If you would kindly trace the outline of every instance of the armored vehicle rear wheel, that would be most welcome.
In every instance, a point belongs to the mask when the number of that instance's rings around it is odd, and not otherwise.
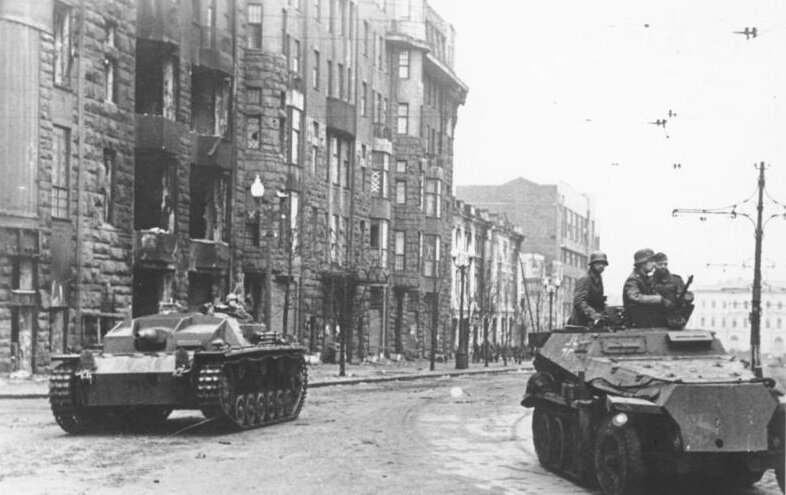
[[[604,494],[609,495],[638,494],[641,490],[641,479],[643,475],[643,468],[640,441],[637,434],[632,428],[625,426],[615,426],[610,417],[598,432],[596,438],[593,455],[597,481]]]

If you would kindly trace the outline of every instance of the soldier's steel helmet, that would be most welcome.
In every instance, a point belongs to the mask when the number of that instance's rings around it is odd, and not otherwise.
[[[648,248],[644,248],[639,250],[635,252],[634,257],[634,265],[638,265],[645,262],[652,260],[655,254],[653,250]]]
[[[606,265],[610,264],[608,262],[607,255],[603,252],[601,251],[591,252],[589,259],[589,265],[591,265],[596,262],[601,262]]]
[[[666,254],[662,252],[658,252],[652,257],[652,261],[657,262],[668,261],[668,258]]]

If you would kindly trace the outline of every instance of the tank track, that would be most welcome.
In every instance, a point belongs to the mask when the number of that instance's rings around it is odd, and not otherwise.
[[[99,422],[99,412],[82,407],[77,403],[76,376],[76,370],[73,364],[63,363],[56,367],[51,373],[49,383],[49,399],[51,409],[57,423],[64,431],[74,434],[83,433],[96,427]]]
[[[280,358],[268,357],[245,358],[223,362],[206,363],[200,367],[197,378],[197,396],[200,408],[206,417],[219,419],[237,429],[253,429],[296,419],[303,407],[307,393],[308,369],[304,359],[300,356]],[[276,365],[278,359],[285,359],[284,373],[271,381],[263,370]]]

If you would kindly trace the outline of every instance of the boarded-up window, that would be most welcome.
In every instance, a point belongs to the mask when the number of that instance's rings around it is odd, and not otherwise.
[[[59,126],[54,126],[53,153],[52,186],[51,209],[52,216],[58,218],[68,218],[68,177],[70,158],[70,130]]]

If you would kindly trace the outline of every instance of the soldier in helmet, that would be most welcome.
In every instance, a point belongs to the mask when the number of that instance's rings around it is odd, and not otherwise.
[[[665,299],[667,299],[673,304],[666,313],[666,324],[669,328],[678,329],[683,329],[693,309],[693,294],[685,289],[685,283],[682,278],[678,275],[671,273],[668,268],[668,259],[666,253],[660,252],[654,255],[653,260],[655,264],[655,270],[652,279],[652,285],[654,292],[661,295]],[[681,295],[683,300],[678,301]]]
[[[589,327],[597,326],[603,322],[606,297],[604,293],[602,274],[608,264],[606,253],[598,251],[591,253],[589,260],[589,267],[586,275],[577,280],[574,293],[573,310],[570,320],[571,324]]]
[[[645,327],[665,326],[666,322],[664,309],[672,305],[671,301],[654,292],[652,286],[650,274],[654,267],[653,258],[655,254],[653,250],[647,248],[636,251],[634,255],[634,270],[625,281],[623,289],[623,303],[626,323],[631,326],[640,328]]]

